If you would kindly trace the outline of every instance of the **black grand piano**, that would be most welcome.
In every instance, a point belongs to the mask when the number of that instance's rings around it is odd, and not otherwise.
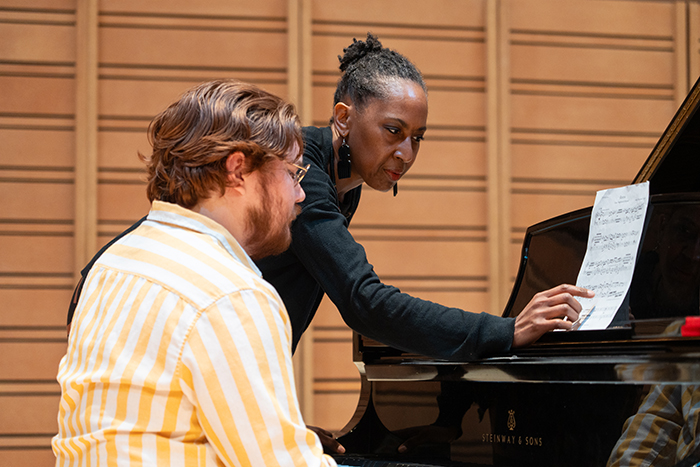
[[[532,346],[504,355],[463,363],[438,361],[402,352],[354,334],[354,359],[363,380],[357,411],[338,437],[348,452],[336,458],[340,464],[371,466],[582,466],[700,466],[700,338],[698,334],[700,278],[700,79],[691,91],[632,183],[650,182],[650,203],[632,284],[624,302],[607,330],[548,333]],[[586,250],[591,208],[583,209],[530,226],[525,236],[519,270],[504,316],[516,316],[536,293],[564,282],[575,283]],[[411,448],[399,454],[403,442]]]

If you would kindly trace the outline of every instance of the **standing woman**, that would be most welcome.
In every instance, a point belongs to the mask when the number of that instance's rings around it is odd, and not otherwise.
[[[559,328],[568,329],[582,308],[573,296],[591,297],[592,292],[569,285],[562,285],[536,295],[516,319],[503,318],[484,313],[470,313],[410,296],[380,281],[366,257],[364,248],[354,240],[347,228],[359,204],[363,182],[375,190],[396,192],[398,180],[413,166],[425,133],[428,108],[427,89],[420,72],[406,57],[383,46],[375,36],[368,34],[366,41],[353,41],[340,58],[340,68],[343,74],[336,88],[331,126],[323,128],[309,127],[304,129],[304,164],[311,165],[302,183],[306,196],[301,213],[293,224],[291,248],[281,255],[258,261],[263,277],[273,284],[282,297],[292,322],[294,348],[311,321],[325,293],[335,304],[348,326],[365,336],[403,350],[449,360],[467,360],[529,344],[548,331]]]

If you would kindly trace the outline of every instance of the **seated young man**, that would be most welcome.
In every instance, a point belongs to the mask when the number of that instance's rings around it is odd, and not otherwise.
[[[263,278],[252,260],[285,251],[290,243],[290,226],[305,195],[299,184],[307,169],[300,166],[302,142],[298,119],[292,106],[254,86],[234,81],[215,81],[192,88],[151,122],[148,135],[154,151],[144,159],[148,170],[147,196],[153,205],[145,221],[101,254],[85,279],[70,330],[67,353],[61,361],[58,376],[62,392],[58,417],[59,431],[52,443],[58,466],[116,466],[127,465],[178,466],[219,466],[336,465],[332,458],[324,455],[318,437],[303,424],[293,382],[290,322],[281,298]]]

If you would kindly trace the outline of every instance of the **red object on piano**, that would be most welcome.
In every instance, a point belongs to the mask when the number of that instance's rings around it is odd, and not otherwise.
[[[700,336],[700,317],[689,317],[691,316],[685,318],[685,324],[681,326],[681,336]]]

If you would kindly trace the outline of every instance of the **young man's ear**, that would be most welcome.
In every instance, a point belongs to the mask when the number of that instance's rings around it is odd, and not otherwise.
[[[235,151],[227,157],[226,163],[228,187],[237,190],[245,190],[245,185],[244,173],[245,165],[245,155],[240,151]]]

